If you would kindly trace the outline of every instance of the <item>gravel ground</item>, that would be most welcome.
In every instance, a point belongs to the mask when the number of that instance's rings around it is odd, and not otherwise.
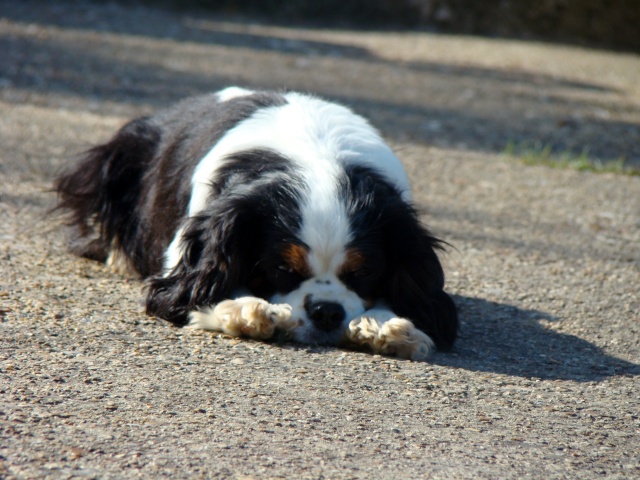
[[[640,178],[524,166],[502,153],[507,142],[537,141],[561,151],[588,151],[604,160],[622,157],[640,164],[640,57],[542,44],[423,34],[312,30],[254,24],[227,18],[122,6],[116,3],[9,1],[0,3],[0,478],[409,478],[640,478]],[[461,310],[462,331],[454,353],[437,353],[429,364],[336,349],[250,341],[176,329],[143,313],[141,283],[67,254],[61,223],[46,213],[56,200],[50,191],[52,177],[86,147],[107,137],[129,117],[149,112],[187,95],[231,85],[308,90],[347,103],[373,120],[404,160],[429,226],[453,245],[445,259],[449,288]]]

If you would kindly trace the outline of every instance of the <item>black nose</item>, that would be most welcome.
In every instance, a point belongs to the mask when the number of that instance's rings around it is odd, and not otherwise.
[[[340,304],[333,302],[317,301],[319,302],[309,302],[304,305],[308,316],[316,327],[325,331],[330,331],[338,328],[345,318],[346,314],[345,310]]]

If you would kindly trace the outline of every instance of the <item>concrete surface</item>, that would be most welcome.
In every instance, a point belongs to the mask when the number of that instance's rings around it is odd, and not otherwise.
[[[640,163],[640,56],[541,44],[411,33],[330,31],[257,24],[236,19],[123,6],[118,3],[2,1],[0,12],[0,478],[311,478],[639,478],[640,470],[640,178],[525,166],[503,153],[507,142],[540,142],[559,151],[588,152],[604,161],[621,157]],[[407,167],[426,222],[453,246],[445,258],[448,286],[461,310],[462,330],[455,352],[437,354],[426,364],[330,348],[256,342],[179,330],[143,314],[141,282],[109,273],[102,266],[68,255],[60,222],[46,213],[56,202],[50,188],[55,173],[91,144],[104,140],[129,117],[149,112],[187,95],[233,85],[307,90],[346,103],[369,117],[390,141]]]

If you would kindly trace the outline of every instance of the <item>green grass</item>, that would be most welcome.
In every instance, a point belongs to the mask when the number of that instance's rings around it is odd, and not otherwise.
[[[627,165],[625,157],[620,157],[616,159],[604,161],[590,156],[588,148],[583,149],[581,153],[577,154],[574,152],[567,150],[560,152],[554,152],[550,145],[544,145],[538,142],[532,144],[524,142],[517,144],[510,140],[505,147],[503,153],[508,156],[517,159],[527,165],[543,165],[551,168],[570,169],[600,173],[611,173],[635,176],[640,176],[640,167]]]

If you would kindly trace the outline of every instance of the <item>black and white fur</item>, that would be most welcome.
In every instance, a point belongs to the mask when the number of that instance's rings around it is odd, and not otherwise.
[[[235,86],[214,94],[190,98],[165,111],[127,123],[109,142],[91,149],[72,171],[56,180],[60,208],[69,210],[76,233],[72,245],[76,253],[148,277],[147,312],[173,323],[257,338],[269,338],[279,328],[301,343],[364,345],[376,352],[416,359],[425,358],[434,346],[449,348],[456,337],[458,322],[455,306],[444,290],[444,273],[435,251],[443,244],[421,225],[411,201],[408,180],[401,163],[366,120],[342,106],[299,93],[252,92]]]

